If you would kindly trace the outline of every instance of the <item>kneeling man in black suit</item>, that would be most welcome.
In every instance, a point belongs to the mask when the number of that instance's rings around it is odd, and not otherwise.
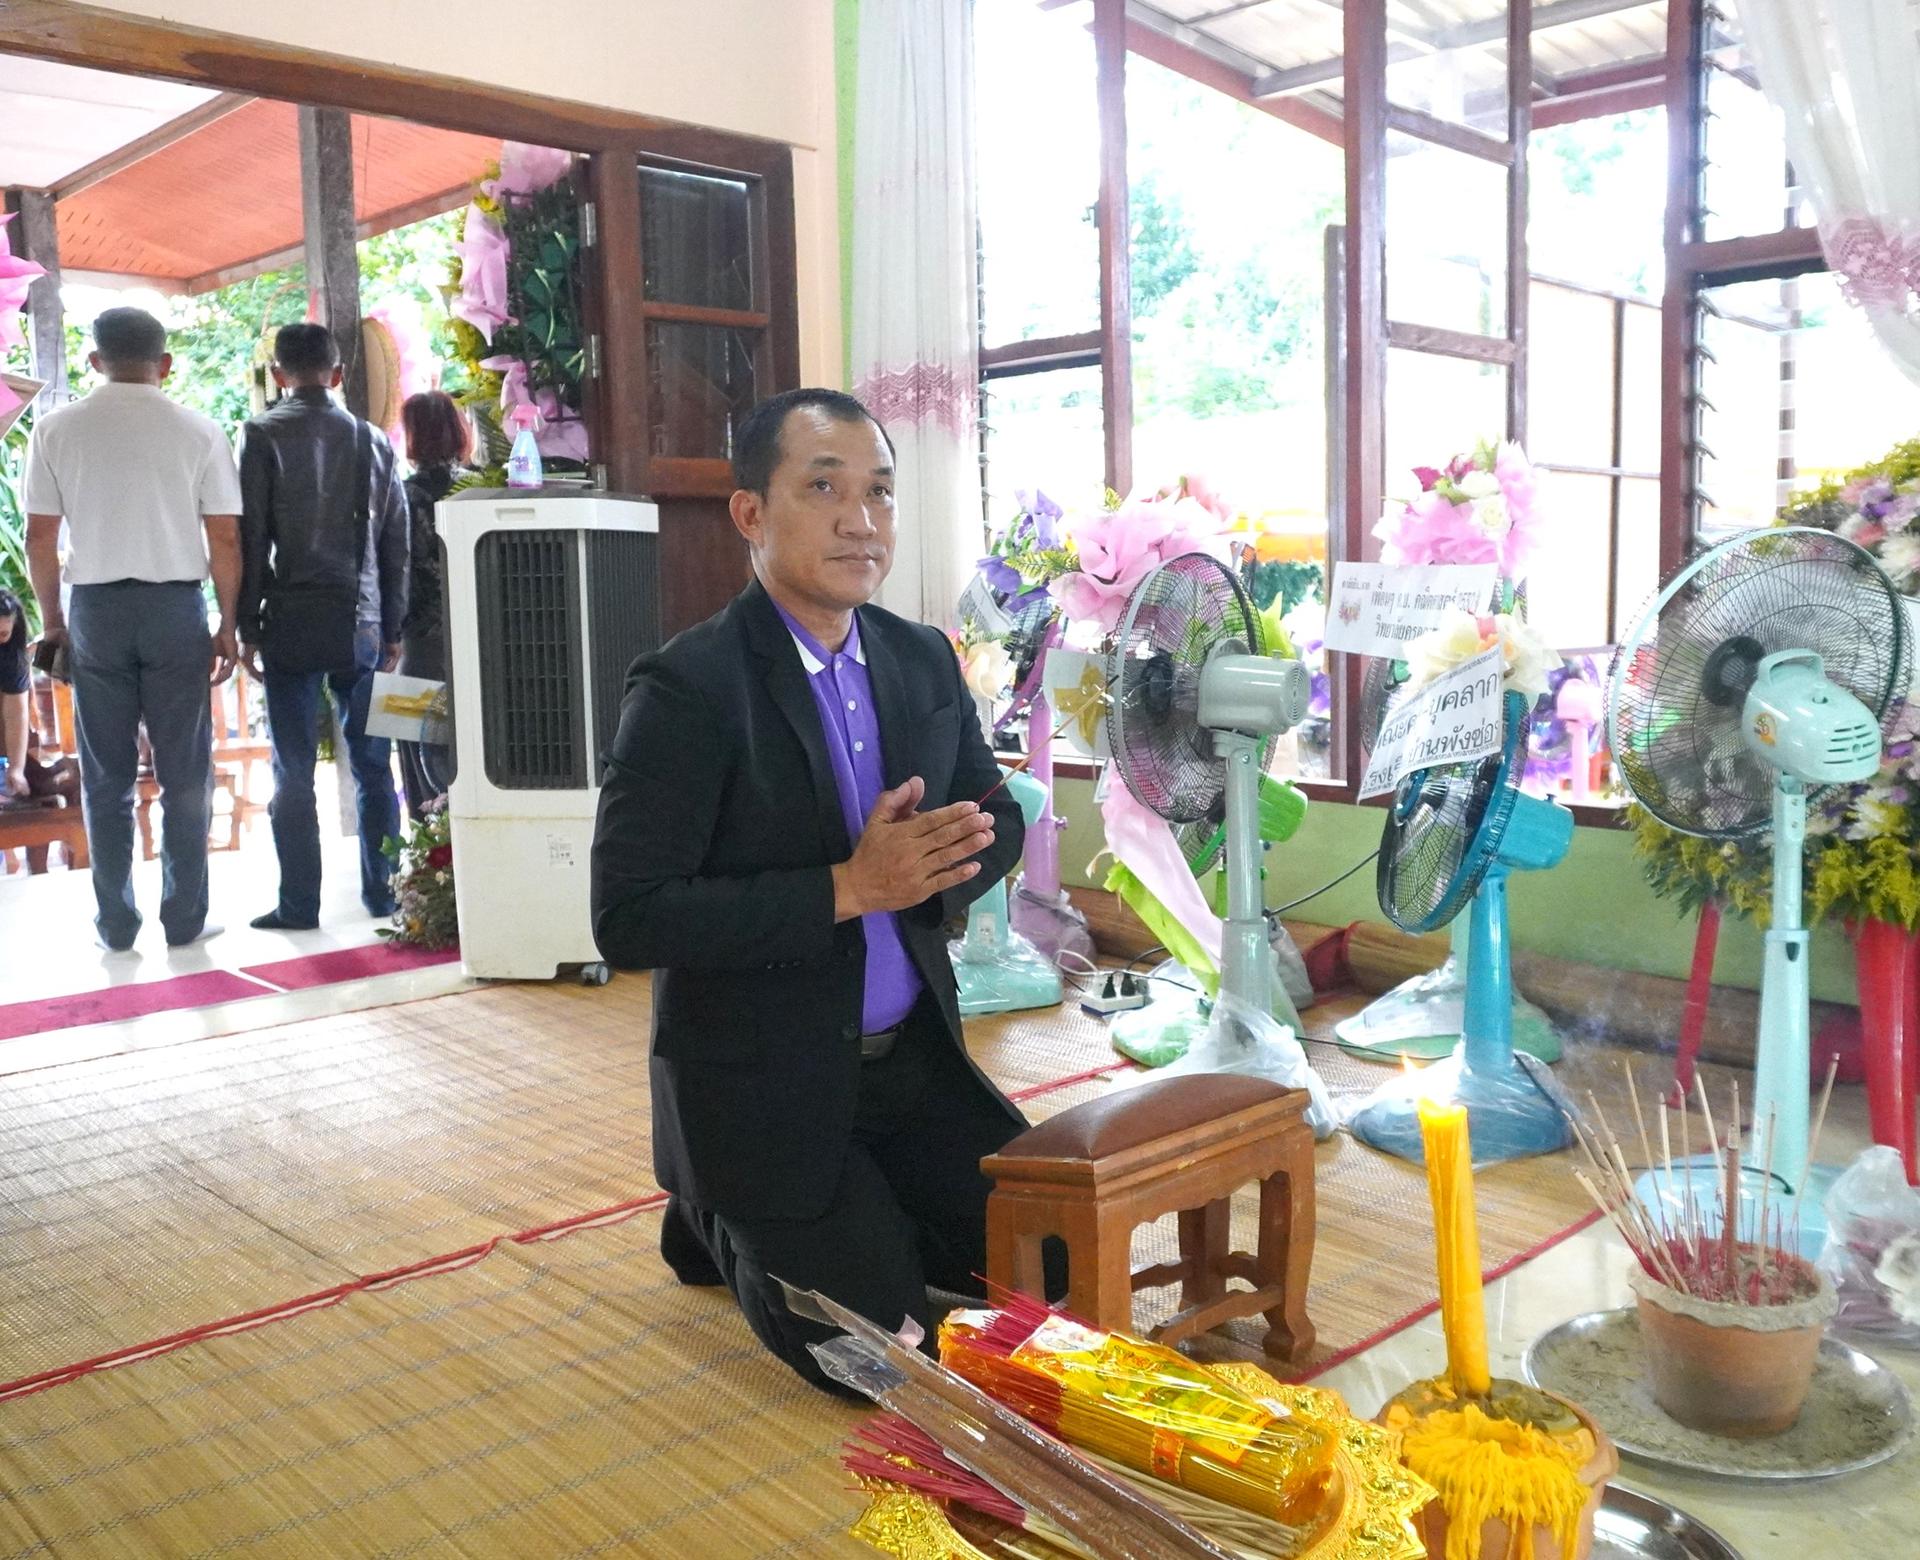
[[[978,1164],[1027,1124],[965,1052],[943,924],[1009,871],[1021,852],[1022,815],[1004,789],[948,639],[869,603],[891,566],[895,542],[893,452],[885,432],[857,400],[835,391],[803,388],[761,403],[737,430],[731,517],[750,549],[755,580],[721,612],[635,663],[605,776],[593,854],[593,918],[600,951],[613,966],[654,970],[651,1078],[655,1173],[670,1194],[662,1253],[684,1283],[726,1283],[758,1338],[810,1381],[825,1383],[807,1349],[825,1330],[788,1314],[775,1278],[821,1291],[886,1326],[930,1322],[927,1285],[974,1294],[985,1266],[985,1179]]]

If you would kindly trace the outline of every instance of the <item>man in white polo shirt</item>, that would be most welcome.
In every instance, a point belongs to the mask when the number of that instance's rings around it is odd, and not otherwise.
[[[209,936],[206,856],[212,794],[210,684],[230,676],[236,658],[235,611],[243,567],[237,522],[242,500],[230,445],[216,423],[169,400],[159,388],[172,367],[163,325],[144,310],[115,307],[95,319],[92,366],[107,379],[84,398],[41,416],[32,430],[25,475],[29,568],[43,614],[45,643],[69,646],[98,938],[112,952],[130,949],[141,923],[130,881],[139,726],[145,722],[163,806],[163,888],[160,917],[170,947]],[[58,548],[61,519],[68,523],[70,609],[63,612]],[[222,620],[210,635],[203,586],[211,571]]]

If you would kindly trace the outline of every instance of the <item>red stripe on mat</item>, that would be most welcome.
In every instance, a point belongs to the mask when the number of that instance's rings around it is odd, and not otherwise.
[[[458,949],[425,950],[385,940],[371,944],[242,968],[242,973],[289,991],[454,962],[461,958]]]
[[[169,1353],[213,1337],[242,1333],[336,1304],[355,1293],[380,1291],[417,1279],[459,1270],[482,1260],[502,1244],[530,1244],[562,1238],[579,1230],[616,1224],[640,1212],[664,1206],[670,1194],[659,1190],[638,1198],[515,1233],[493,1237],[484,1242],[378,1274],[364,1276],[292,1300],[213,1321],[148,1342],[132,1345],[89,1359],[0,1383],[0,1401],[33,1394],[96,1373]],[[1111,1066],[1091,1069],[1022,1090],[1013,1098],[1029,1098],[1119,1069]],[[1118,1058],[1118,1066],[1134,1065]]]
[[[1437,1299],[1339,1351],[1293,1380],[1301,1382],[1310,1381],[1374,1347],[1416,1323],[1438,1312],[1440,1307]],[[1598,1222],[1602,1215],[1596,1210],[1483,1273],[1483,1280],[1489,1282],[1508,1275],[1527,1262],[1538,1257]]]
[[[209,970],[152,981],[126,984],[95,991],[0,1005],[0,1041],[47,1031],[133,1018],[166,1011],[196,1007],[270,994],[260,982],[225,970]]]

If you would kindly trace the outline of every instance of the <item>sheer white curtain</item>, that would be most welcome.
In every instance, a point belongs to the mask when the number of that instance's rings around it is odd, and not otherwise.
[[[1883,343],[1910,377],[1920,381],[1920,0],[1741,0],[1740,10],[1762,88],[1784,115],[1788,155],[1817,212],[1824,253],[1849,297],[1864,309]]]
[[[899,538],[893,570],[877,599],[895,613],[945,627],[952,624],[959,595],[982,550],[977,445],[977,358],[972,49],[969,0],[861,0],[857,59],[851,343],[854,389],[885,426],[897,449]]]

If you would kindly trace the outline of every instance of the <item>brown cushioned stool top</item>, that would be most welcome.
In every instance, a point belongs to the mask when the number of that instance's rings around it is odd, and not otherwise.
[[[1096,1160],[1296,1093],[1266,1079],[1230,1074],[1194,1074],[1151,1081],[1082,1103],[1015,1137],[994,1158]]]

